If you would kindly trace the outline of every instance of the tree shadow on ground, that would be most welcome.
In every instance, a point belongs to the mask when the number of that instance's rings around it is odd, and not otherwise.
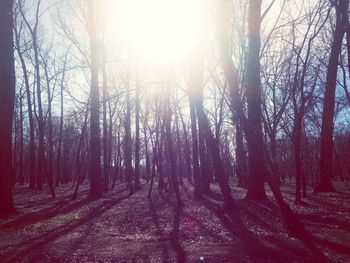
[[[173,216],[172,229],[169,234],[168,239],[172,248],[175,253],[177,258],[177,262],[185,262],[187,257],[187,253],[183,247],[182,247],[179,234],[180,232],[180,228],[181,218],[183,215],[183,207],[181,206],[177,206],[175,199],[172,197],[174,197],[170,192],[165,195],[160,192],[160,196],[162,196],[162,200],[166,203],[172,207]]]
[[[333,229],[341,229],[345,231],[350,232],[350,223],[347,221],[340,220],[336,218],[328,216],[324,217],[319,216],[321,215],[305,214],[300,214],[299,212],[299,215],[302,219],[305,224],[316,224],[323,227]]]
[[[104,201],[102,205],[90,210],[88,214],[83,217],[60,226],[48,231],[41,235],[26,240],[20,243],[15,245],[21,252],[16,254],[13,258],[9,259],[8,263],[9,262],[16,262],[30,255],[35,255],[39,251],[43,250],[44,247],[50,242],[54,240],[67,234],[77,228],[92,221],[100,216],[116,205],[120,202],[129,196],[125,196],[112,200]],[[88,199],[83,200],[88,202]],[[72,207],[68,208],[72,210]],[[3,249],[7,249],[4,246]]]
[[[67,214],[76,210],[77,210],[95,200],[85,196],[88,194],[88,190],[85,190],[78,193],[77,199],[71,200],[71,192],[67,195],[62,196],[52,199],[46,199],[33,202],[29,205],[21,207],[25,209],[31,208],[35,208],[36,206],[45,205],[44,209],[37,208],[38,210],[31,212],[25,213],[17,217],[13,220],[6,220],[4,223],[0,224],[0,230],[3,229],[13,228],[14,229],[23,227],[31,225],[41,221],[50,219],[61,214]],[[113,196],[123,192],[127,189],[122,187],[122,189],[112,192],[112,195],[109,192],[106,196]]]
[[[174,207],[173,226],[172,230],[169,235],[170,241],[170,243],[177,256],[177,262],[185,262],[187,255],[186,251],[183,248],[179,239],[179,234],[181,217],[183,213],[183,208],[182,206],[180,207],[176,206]]]
[[[0,225],[0,229],[11,228],[17,228],[30,225],[38,222],[52,218],[60,214],[70,213],[71,212],[78,209],[83,206],[91,202],[91,200],[87,198],[80,200],[76,201],[60,200],[54,205],[50,207],[37,211],[25,214],[14,220],[5,223]]]
[[[277,208],[273,203],[269,204],[260,204],[245,200],[238,201],[238,205],[240,209],[240,213],[228,211],[221,207],[219,207],[207,198],[203,198],[200,202],[216,215],[220,220],[223,226],[234,236],[238,238],[246,255],[252,259],[259,261],[262,257],[266,260],[271,260],[281,262],[288,262],[292,260],[313,260],[318,259],[327,262],[329,261],[323,254],[314,244],[315,241],[310,234],[306,233],[297,237],[299,241],[303,243],[309,250],[311,254],[302,248],[296,247],[288,242],[289,237],[281,235],[273,235],[273,233],[278,233],[282,231],[276,227],[281,225],[281,219],[277,221],[273,219],[272,224],[268,221],[275,216],[279,217]],[[242,217],[250,221],[252,226],[255,226],[253,230],[249,230],[246,224],[242,221]]]
[[[159,238],[159,240],[161,244],[162,255],[164,262],[168,262],[170,261],[169,256],[169,252],[167,248],[166,239],[163,229],[160,225],[159,218],[157,213],[158,209],[158,206],[153,202],[152,198],[149,198],[149,210],[151,214],[153,220],[152,220],[156,228],[156,233]]]

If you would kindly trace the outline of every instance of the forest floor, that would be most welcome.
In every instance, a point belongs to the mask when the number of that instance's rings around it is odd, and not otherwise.
[[[285,198],[302,221],[309,234],[299,238],[289,236],[283,225],[281,214],[274,202],[262,204],[244,200],[245,190],[233,187],[233,193],[241,212],[229,212],[224,209],[217,186],[213,186],[214,192],[200,200],[194,200],[189,184],[180,189],[186,205],[182,208],[176,208],[174,198],[154,190],[151,199],[147,198],[148,185],[143,184],[142,189],[130,196],[124,183],[119,183],[114,190],[106,193],[104,197],[97,200],[87,200],[88,185],[82,185],[77,200],[71,200],[72,191],[70,185],[60,186],[57,190],[57,198],[52,200],[47,189],[39,193],[24,187],[16,187],[15,192],[15,202],[19,214],[0,220],[0,262],[187,262],[319,262],[350,262],[350,187],[348,183],[335,183],[338,193],[310,194],[302,205],[294,205],[294,187],[282,184],[282,191]],[[269,191],[269,198],[273,199]]]

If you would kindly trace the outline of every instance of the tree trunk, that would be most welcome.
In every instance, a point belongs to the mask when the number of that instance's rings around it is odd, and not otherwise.
[[[203,130],[208,147],[210,152],[213,159],[214,168],[215,172],[215,176],[219,184],[222,194],[223,192],[223,197],[225,205],[230,209],[236,209],[236,206],[232,197],[230,188],[225,175],[225,170],[223,162],[220,155],[220,151],[213,134],[210,128],[209,123],[203,109],[198,108],[197,112],[199,123],[199,127]]]
[[[189,67],[189,87],[188,85],[189,93],[190,115],[191,126],[192,144],[192,155],[193,171],[192,171],[194,182],[194,193],[195,197],[200,197],[202,194],[202,183],[200,171],[199,160],[198,137],[197,127],[196,106],[199,102],[200,98],[201,80],[199,68],[201,66],[199,60],[199,56],[197,53]]]
[[[47,96],[48,102],[48,145],[49,149],[48,160],[48,167],[46,168],[47,180],[52,197],[53,198],[55,198],[53,170],[53,137],[52,116],[52,102],[53,94],[51,94],[51,90],[50,79],[48,74],[48,70],[46,62],[44,62],[45,69],[45,74],[47,85],[47,92],[48,98]]]
[[[198,131],[199,147],[200,166],[201,182],[201,190],[202,194],[208,194],[210,191],[211,175],[209,159],[209,153],[208,153],[205,141],[205,135],[203,130],[199,129]]]
[[[4,216],[12,214],[16,212],[13,202],[11,180],[12,165],[11,161],[12,153],[12,129],[15,95],[15,70],[14,66],[13,33],[13,0],[1,0],[0,3],[0,84],[0,135],[0,212],[0,216]]]
[[[139,91],[140,93],[138,79],[136,82],[135,101],[135,188],[136,190],[140,188],[140,138],[140,98]],[[139,78],[138,77],[138,73],[136,73],[136,78]]]
[[[24,141],[23,120],[24,119],[23,108],[23,103],[22,88],[20,91],[20,140],[20,147],[19,152],[20,150],[19,157],[19,172],[18,170],[19,183],[20,185],[24,185],[24,169],[23,165]]]
[[[302,128],[302,117],[303,113],[298,113],[300,114],[296,114],[295,118],[296,118],[294,125],[293,138],[294,158],[295,166],[295,177],[296,183],[295,202],[300,204],[301,200],[301,190],[303,174],[302,160],[301,157],[301,150]]]
[[[194,185],[194,193],[195,197],[200,197],[202,193],[201,192],[201,182],[200,178],[199,161],[198,147],[197,126],[196,119],[195,106],[191,101],[190,103],[190,111],[191,125],[192,145],[192,154],[193,170],[192,175],[193,173]]]
[[[80,185],[83,181],[81,160],[80,161],[81,150],[83,146],[85,136],[86,136],[85,132],[87,127],[87,121],[89,109],[88,111],[89,103],[89,101],[88,101],[85,115],[84,120],[83,127],[82,127],[80,136],[77,150],[75,160],[75,171],[77,180],[75,190],[72,196],[72,199],[76,199]]]
[[[98,41],[95,15],[96,17],[96,11],[95,6],[96,4],[94,0],[88,0],[88,22],[90,42],[91,62],[91,76],[90,97],[91,101],[90,110],[90,198],[96,198],[100,197],[102,193],[101,184],[101,170],[100,163],[101,159],[100,138],[99,115],[99,92],[98,69]]]
[[[103,191],[107,191],[108,190],[109,178],[109,165],[108,148],[109,148],[108,144],[108,140],[107,109],[107,75],[105,65],[105,60],[103,63],[103,67],[102,71],[103,71],[102,75],[103,79],[103,104],[102,102],[103,110]]]
[[[267,199],[264,187],[264,172],[266,169],[263,137],[261,121],[262,114],[261,109],[261,94],[260,71],[260,59],[259,55],[260,49],[260,37],[261,15],[261,0],[249,0],[248,19],[248,45],[246,73],[247,80],[246,93],[248,105],[248,111],[247,128],[249,129],[247,136],[249,168],[248,189],[246,197],[248,199],[259,201]]]
[[[192,178],[191,161],[191,157],[190,144],[188,136],[188,134],[185,123],[182,116],[181,112],[179,109],[179,113],[181,121],[183,127],[184,137],[185,156],[186,165],[187,177],[190,183],[192,183]]]
[[[34,124],[34,120],[32,106],[31,94],[30,90],[30,86],[28,77],[28,73],[26,65],[22,51],[20,49],[20,36],[16,26],[14,29],[15,33],[15,39],[17,48],[17,52],[20,62],[23,74],[24,81],[26,93],[27,105],[28,109],[29,129],[29,187],[33,189],[34,188],[35,188],[36,177],[35,170],[36,172],[35,153],[35,143]]]
[[[32,32],[34,54],[35,68],[36,91],[37,95],[38,116],[37,120],[38,124],[39,137],[38,154],[37,165],[36,190],[42,190],[42,184],[46,174],[46,169],[45,146],[45,126],[43,112],[41,93],[41,83],[40,68],[39,51],[37,31],[37,22],[36,24]],[[36,19],[38,22],[38,13]],[[39,10],[39,5],[37,7]]]
[[[56,172],[56,176],[55,181],[56,187],[60,185],[59,184],[61,179],[62,168],[61,170],[61,158],[62,146],[63,126],[64,109],[63,92],[63,83],[64,77],[63,75],[62,80],[60,86],[60,115],[59,134],[59,138],[57,150],[57,155]]]
[[[243,138],[243,133],[239,118],[235,116],[236,130],[236,173],[238,180],[238,186],[244,188],[248,187],[247,186],[246,163],[246,154],[244,149]]]
[[[320,152],[320,183],[315,187],[315,192],[329,192],[335,190],[332,183],[333,171],[332,162],[333,164],[333,126],[335,102],[335,94],[337,77],[338,63],[345,31],[345,27],[348,22],[347,19],[347,13],[349,2],[349,0],[340,0],[336,7],[336,24],[327,71],[326,83],[323,108],[321,133]]]
[[[124,155],[125,159],[126,177],[126,181],[127,179],[130,195],[133,191],[132,180],[132,165],[131,134],[131,115],[130,88],[128,84],[126,88],[127,90],[126,107],[127,107],[126,111],[125,124],[125,150]]]
[[[148,141],[147,136],[148,138],[147,131],[147,125],[144,125],[144,137],[145,151],[146,167],[146,179],[147,183],[149,182],[151,175],[151,165],[149,153],[148,148]]]
[[[182,201],[178,183],[177,174],[176,160],[174,152],[174,148],[172,134],[171,128],[172,116],[170,101],[170,91],[168,90],[167,94],[166,95],[166,100],[164,110],[164,115],[165,129],[167,146],[168,152],[168,156],[170,164],[170,178],[173,188],[175,192],[177,202],[177,206],[183,206],[183,202]],[[169,89],[171,85],[170,84],[168,88]]]

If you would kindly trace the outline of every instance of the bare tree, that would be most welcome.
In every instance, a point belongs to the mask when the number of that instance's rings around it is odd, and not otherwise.
[[[336,13],[336,19],[335,30],[332,43],[327,72],[326,88],[325,91],[323,109],[322,121],[320,155],[320,181],[315,190],[317,192],[323,192],[334,191],[334,188],[332,184],[333,166],[333,151],[329,149],[333,149],[333,123],[334,119],[335,97],[336,84],[338,68],[339,58],[341,51],[342,44],[346,28],[347,28],[349,23],[348,18],[349,0],[340,0],[334,2]]]

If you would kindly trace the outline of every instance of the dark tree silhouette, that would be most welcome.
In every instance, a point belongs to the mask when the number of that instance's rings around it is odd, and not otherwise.
[[[317,192],[322,192],[335,191],[332,183],[333,173],[333,128],[335,105],[335,95],[338,69],[339,57],[341,53],[341,48],[346,28],[349,22],[348,19],[349,0],[340,0],[334,2],[336,13],[336,21],[335,28],[328,65],[326,83],[326,87],[324,97],[322,121],[320,149],[320,181],[315,190]]]
[[[93,198],[100,197],[102,193],[101,176],[101,158],[100,135],[99,112],[100,99],[99,96],[99,79],[98,77],[99,63],[97,25],[96,14],[97,16],[96,2],[92,0],[88,0],[88,26],[90,41],[91,62],[90,63],[91,72],[90,97],[91,101],[90,110],[90,181],[91,179],[90,188],[90,196]]]
[[[12,129],[15,95],[15,79],[14,56],[13,29],[14,22],[13,9],[14,1],[2,0],[0,2],[0,84],[0,136],[0,212],[0,216],[8,215],[13,213],[16,211],[13,203],[11,179],[12,175]]]

